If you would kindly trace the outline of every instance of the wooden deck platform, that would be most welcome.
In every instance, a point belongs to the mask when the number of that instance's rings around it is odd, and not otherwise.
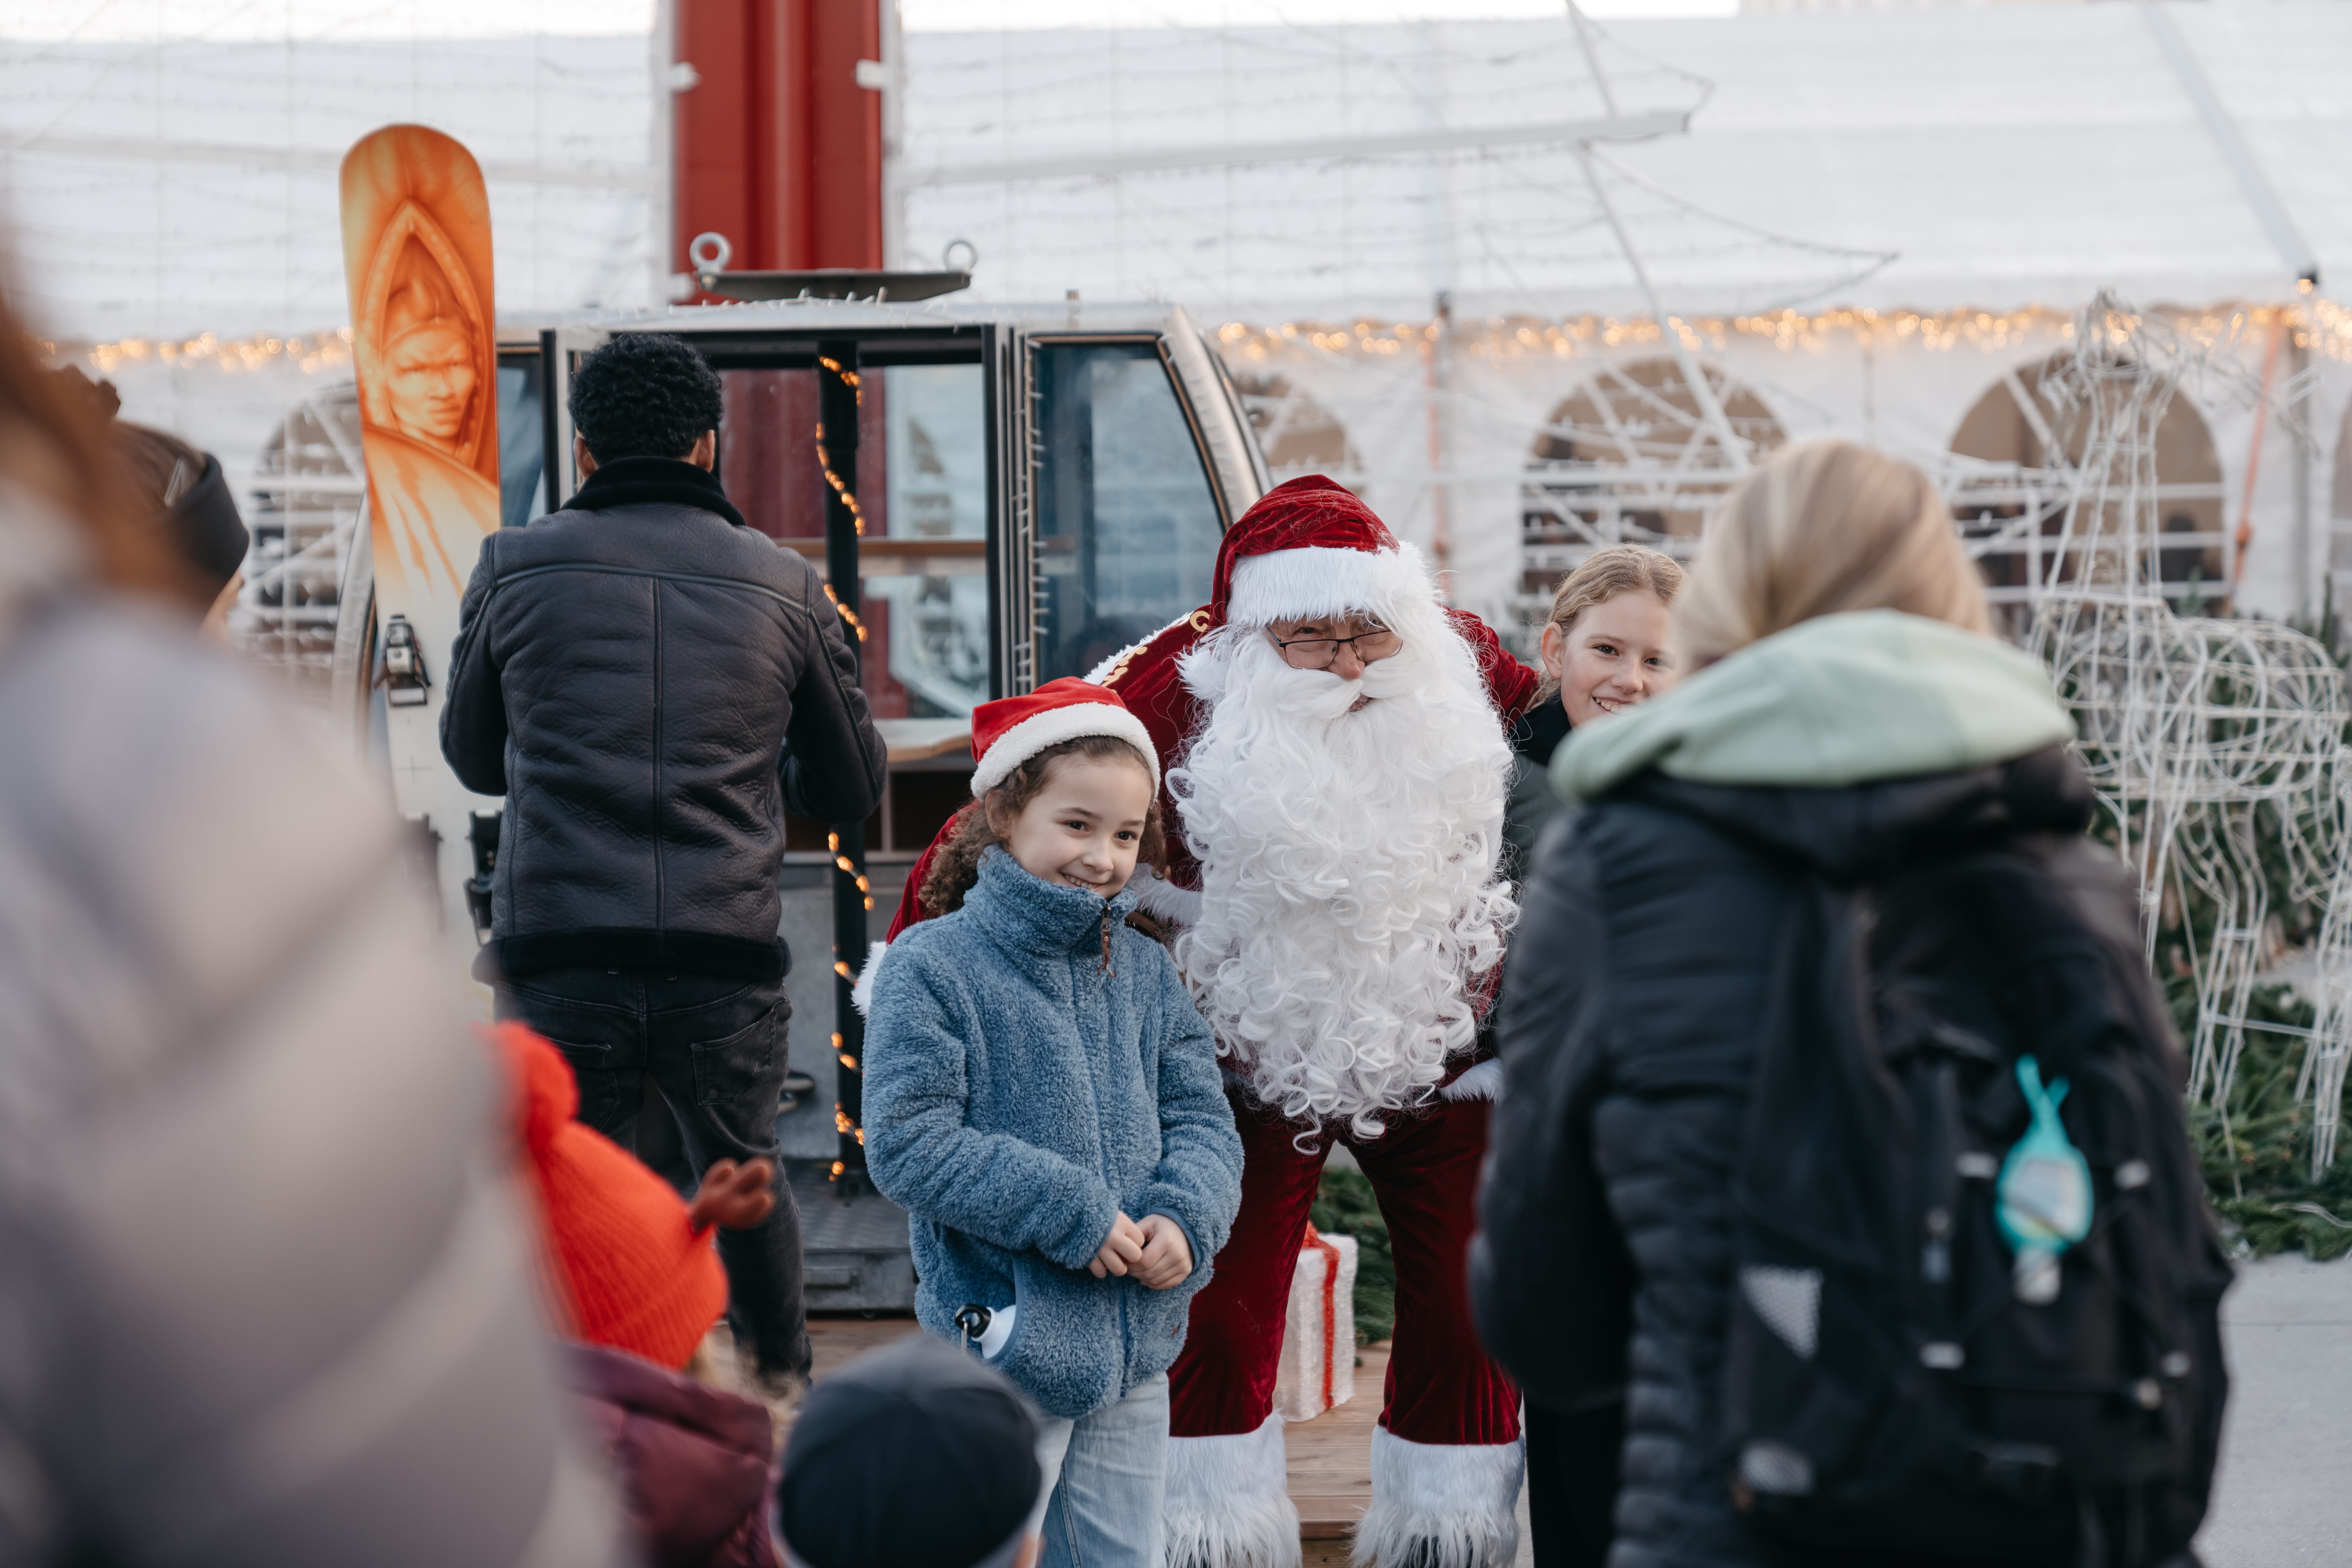
[[[1362,1348],[1353,1399],[1313,1421],[1293,1424],[1285,1430],[1289,1494],[1299,1510],[1305,1562],[1309,1567],[1347,1562],[1347,1534],[1370,1500],[1370,1447],[1385,1380],[1389,1349],[1385,1342]],[[918,1330],[911,1318],[812,1317],[810,1325],[818,1380],[868,1350]]]

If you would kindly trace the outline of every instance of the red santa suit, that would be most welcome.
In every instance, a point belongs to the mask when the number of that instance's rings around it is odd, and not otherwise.
[[[1522,1467],[1515,1390],[1480,1349],[1468,1312],[1464,1265],[1496,1071],[1474,1043],[1512,910],[1494,871],[1509,768],[1505,730],[1531,701],[1538,681],[1475,616],[1442,607],[1423,561],[1347,489],[1320,476],[1290,481],[1265,495],[1223,537],[1208,604],[1091,672],[1142,721],[1160,757],[1170,866],[1143,901],[1179,927],[1177,959],[1218,1034],[1245,1154],[1242,1210],[1210,1284],[1193,1300],[1185,1350],[1172,1370],[1167,1560],[1172,1568],[1255,1568],[1299,1562],[1298,1517],[1287,1499],[1281,1422],[1272,1407],[1287,1298],[1321,1169],[1334,1142],[1347,1142],[1371,1184],[1390,1229],[1398,1279],[1396,1331],[1371,1460],[1374,1499],[1357,1533],[1357,1563],[1482,1568],[1512,1561]],[[1289,671],[1259,630],[1272,620],[1371,615],[1404,638],[1400,654],[1368,667],[1359,690],[1328,673]],[[910,875],[891,934],[924,916],[918,897],[931,851]]]

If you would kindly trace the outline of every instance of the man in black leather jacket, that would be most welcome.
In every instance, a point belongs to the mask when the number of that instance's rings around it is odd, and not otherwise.
[[[810,563],[747,527],[713,473],[722,393],[716,373],[679,339],[635,333],[618,338],[581,364],[570,396],[584,485],[566,509],[487,539],[465,600],[441,729],[444,754],[467,788],[507,797],[495,873],[492,935],[482,973],[498,985],[499,1016],[522,1018],[562,1047],[580,1079],[582,1121],[625,1139],[648,1077],[677,1118],[692,1167],[776,1155],[775,1112],[787,1064],[779,881],[785,810],[823,822],[862,820],[881,797],[886,763],[840,619]],[[780,1173],[775,1214],[762,1227],[720,1235],[736,1331],[772,1383],[808,1371],[798,1214]]]

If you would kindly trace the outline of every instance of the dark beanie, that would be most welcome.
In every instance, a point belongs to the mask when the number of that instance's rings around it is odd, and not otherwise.
[[[164,525],[194,571],[203,590],[216,595],[241,568],[249,548],[249,536],[217,457],[205,452],[202,475],[165,510]]]
[[[919,1333],[865,1356],[815,1386],[801,1407],[785,1451],[778,1498],[778,1525],[791,1556],[812,1568],[977,1568],[1014,1540],[1039,1496],[1038,1422],[1025,1400],[1002,1375],[940,1341]]]

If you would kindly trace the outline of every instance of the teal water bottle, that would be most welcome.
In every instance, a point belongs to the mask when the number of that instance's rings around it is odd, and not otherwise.
[[[2058,1113],[2070,1085],[2061,1077],[2044,1088],[2035,1057],[2020,1057],[2015,1073],[2032,1113],[2032,1126],[2006,1156],[1996,1184],[1996,1211],[1999,1227],[2014,1252],[2013,1289],[2018,1300],[2041,1306],[2055,1300],[2060,1290],[2060,1255],[2088,1234],[2093,1212],[2093,1187],[2087,1162],[2068,1139]]]

